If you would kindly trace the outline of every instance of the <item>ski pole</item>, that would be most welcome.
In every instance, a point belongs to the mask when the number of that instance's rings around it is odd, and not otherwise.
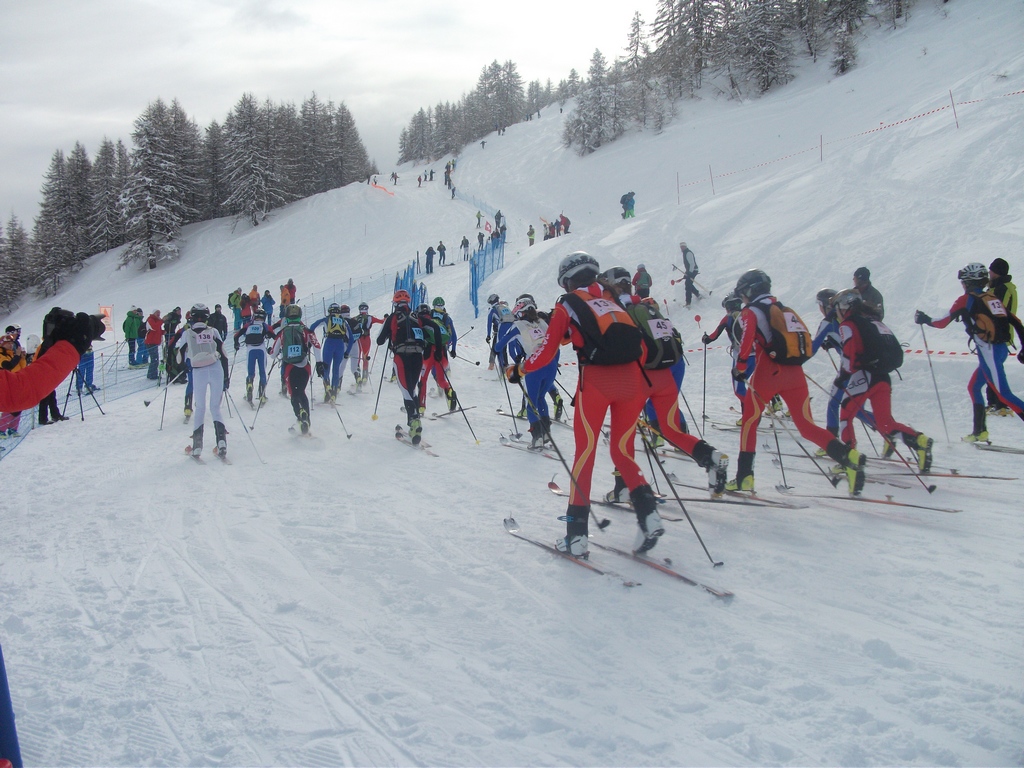
[[[784,422],[780,421],[781,425],[788,435],[793,438],[797,445],[812,462],[819,471],[829,482],[835,489],[838,484],[838,478],[832,476],[820,466],[816,457],[807,450],[803,443],[798,440]],[[779,418],[768,408],[766,403],[762,400],[764,407],[762,412],[767,412],[773,423]],[[752,398],[759,399],[757,394],[748,381],[748,389]]]
[[[571,489],[578,493],[579,491],[577,480],[570,468],[552,435],[549,430],[547,437],[560,461],[569,476]],[[589,502],[589,498],[586,498],[589,513],[595,520],[600,530],[604,531],[612,522],[608,519],[602,519],[597,516]],[[527,393],[521,381],[518,383],[528,403],[535,413],[539,413],[534,403]]]
[[[279,358],[275,358],[272,362],[270,367],[266,374],[267,383],[269,383],[271,373],[277,364]],[[263,404],[263,398],[261,398],[260,402],[257,406],[253,423],[249,429],[254,429],[255,423]],[[265,391],[265,385],[264,387],[264,393]],[[241,416],[239,416],[240,420]]]
[[[352,434],[348,431],[346,426],[341,416],[339,409],[336,407],[334,408],[336,415],[337,415],[342,426],[346,434],[347,439],[352,439]]]
[[[454,387],[452,386],[452,391],[457,405],[461,412],[462,412],[467,425],[477,445],[479,445],[480,441],[477,437],[471,425],[465,410],[462,406],[462,404]],[[450,378],[448,383],[451,385]]]
[[[503,367],[501,367],[499,376],[503,382],[510,410],[510,415],[513,421],[513,428],[515,431],[512,436],[517,440],[522,437],[522,433],[519,430],[516,421],[515,409],[513,408],[507,381],[507,374]]]
[[[948,445],[951,442],[949,437],[947,425],[945,418],[938,387],[931,359],[931,355],[924,332],[924,324],[920,324],[920,328],[923,342],[936,396],[947,442]]]
[[[382,368],[381,378],[379,383],[377,396],[373,413],[372,412],[371,420],[375,421],[379,419],[377,412],[380,397],[382,389],[384,374],[386,370],[388,356],[390,352],[390,345],[389,345],[385,352],[385,356],[383,361]]]
[[[707,352],[708,348],[706,342],[703,347],[703,369],[702,392],[702,432],[706,430],[706,423],[707,419],[706,408],[706,386],[707,364]],[[695,319],[700,330],[700,316],[695,314]]]
[[[161,416],[160,425],[158,431],[162,431],[162,429],[167,398],[167,391],[171,383],[177,381],[183,371],[182,371],[173,379],[169,380],[161,387],[164,391],[163,398],[163,403],[161,411]],[[152,400],[144,400],[144,406],[147,407],[154,401]]]
[[[782,474],[783,486],[786,489],[791,489],[786,479],[780,443],[776,426],[775,419],[772,417],[772,425],[773,433],[776,444],[776,450],[779,460],[779,466]],[[767,408],[770,410],[770,403]]]
[[[683,501],[680,497],[663,465],[659,461],[658,465],[681,510],[687,519],[699,542],[713,566],[716,567],[723,565],[723,561],[715,561],[705,544],[685,506]],[[653,449],[645,433],[641,430],[640,434],[645,446],[645,450],[653,453]]]
[[[241,417],[241,413],[235,405],[235,411],[242,426],[243,430],[247,436],[258,458],[262,464],[268,463],[263,459],[258,450],[249,430],[245,426],[244,421]],[[233,399],[229,390],[225,390],[228,401],[233,403]]]
[[[912,466],[896,447],[895,441],[891,440],[893,448],[895,454],[930,495],[936,490],[937,486],[933,484],[929,486],[922,479],[920,474],[917,469]]]

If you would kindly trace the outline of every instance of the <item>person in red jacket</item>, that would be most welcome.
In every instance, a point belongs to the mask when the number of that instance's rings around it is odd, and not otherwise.
[[[575,447],[570,498],[566,517],[566,536],[555,543],[559,550],[579,559],[589,555],[588,528],[591,486],[598,439],[606,414],[611,413],[610,450],[612,461],[629,490],[639,529],[633,549],[640,552],[651,549],[665,530],[657,509],[657,500],[627,447],[634,441],[637,419],[652,390],[642,368],[644,354],[641,332],[612,294],[596,282],[600,269],[598,262],[586,252],[578,251],[566,256],[559,265],[558,284],[567,292],[557,302],[543,340],[519,368],[510,368],[511,377],[540,370],[551,361],[567,336],[578,353],[580,371],[575,401],[574,433]]]
[[[77,366],[81,356],[94,340],[102,340],[103,327],[102,319],[82,313],[76,315],[55,307],[44,319],[44,339],[34,360],[30,365],[16,372],[0,370],[0,412],[20,411],[34,406],[55,389]]]
[[[891,381],[888,371],[892,369],[878,364],[882,350],[874,347],[886,344],[894,345],[898,349],[899,343],[887,326],[876,320],[875,307],[864,301],[857,289],[846,289],[838,293],[831,302],[836,312],[842,346],[842,359],[836,387],[845,393],[840,412],[840,436],[850,446],[856,445],[853,419],[869,400],[877,430],[892,443],[898,433],[906,446],[913,451],[921,472],[928,472],[931,466],[933,440],[910,426],[896,421],[891,413]],[[903,360],[901,350],[898,359]]]
[[[734,379],[746,380],[749,374],[749,386],[743,400],[740,453],[738,458],[736,479],[727,485],[727,490],[754,491],[753,465],[756,452],[757,430],[764,407],[778,394],[789,408],[794,425],[802,436],[825,450],[826,454],[846,469],[851,494],[858,495],[863,487],[866,458],[855,449],[841,442],[825,429],[816,425],[812,419],[806,379],[801,366],[780,364],[770,352],[773,332],[768,320],[766,308],[778,301],[771,294],[771,280],[762,270],[752,269],[740,276],[734,291],[745,304],[740,316],[743,332],[733,374]],[[746,370],[750,354],[755,354],[755,367],[752,375]]]
[[[149,357],[149,367],[147,373],[147,379],[159,380],[159,374],[160,348],[162,344],[164,335],[164,326],[160,311],[156,308],[146,320],[147,333],[146,331],[145,342]]]

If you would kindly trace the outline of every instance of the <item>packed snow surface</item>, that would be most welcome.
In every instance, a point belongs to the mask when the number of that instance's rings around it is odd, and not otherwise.
[[[980,452],[958,440],[972,428],[965,386],[974,366],[971,355],[938,355],[929,369],[913,309],[939,314],[956,299],[958,267],[1002,256],[1022,272],[1024,8],[1017,0],[922,2],[904,27],[872,33],[853,72],[833,79],[824,64],[803,66],[793,84],[753,101],[685,100],[667,131],[629,136],[584,159],[562,148],[557,106],[458,158],[456,201],[440,183],[443,161],[399,168],[399,182],[351,186],[293,204],[254,229],[221,220],[189,228],[181,259],[152,271],[116,269],[117,254],[95,256],[55,300],[77,310],[113,304],[118,327],[127,309],[223,302],[234,287],[272,289],[293,277],[302,296],[393,272],[440,239],[454,256],[463,234],[475,239],[476,211],[501,209],[510,223],[505,265],[483,287],[509,300],[528,290],[546,307],[557,297],[555,266],[570,250],[587,250],[605,266],[646,264],[690,350],[684,395],[709,441],[735,457],[739,433],[711,427],[735,422],[725,348],[700,349],[699,337],[723,316],[719,301],[746,267],[768,270],[777,295],[816,325],[816,289],[848,287],[854,268],[867,265],[887,301],[887,321],[912,350],[894,385],[894,415],[935,437],[935,470],[1013,479],[934,478],[933,495],[890,464],[871,463],[865,494],[960,512],[854,503],[820,477],[808,459],[785,456],[785,477],[806,508],[781,509],[685,502],[710,558],[687,521],[671,523],[653,554],[736,596],[726,601],[616,555],[595,549],[592,562],[641,585],[594,574],[505,533],[501,520],[513,515],[525,534],[553,543],[566,505],[545,484],[570,485],[560,463],[502,446],[497,437],[526,426],[496,412],[510,406],[505,387],[488,368],[482,316],[473,317],[465,262],[424,277],[431,294],[445,297],[462,336],[450,375],[467,412],[423,423],[434,458],[393,439],[401,399],[384,363],[378,353],[369,392],[313,409],[313,438],[295,437],[290,406],[275,390],[247,438],[237,414],[228,419],[231,465],[192,462],[183,452],[193,426],[182,425],[182,388],[147,390],[34,433],[2,462],[5,484],[0,541],[0,631],[26,765],[1021,765],[1024,727],[1024,609],[1020,455]],[[708,297],[686,310],[674,280],[680,239],[695,251]],[[593,539],[628,549],[636,526],[627,512],[594,507],[611,525]],[[525,227],[563,212],[573,221],[570,235],[527,248]],[[781,469],[761,447],[754,467],[760,493],[780,500]],[[1018,419],[991,417],[993,442],[1022,447],[1024,427]],[[933,350],[966,352],[965,334],[954,326],[927,334]],[[701,486],[706,478],[691,461],[666,461],[684,483]],[[231,389],[247,428],[256,416],[244,402],[240,358]],[[602,445],[593,493],[611,488],[611,463]],[[827,389],[835,372],[821,355],[805,371]],[[52,300],[27,306],[13,320],[36,327]],[[636,219],[620,219],[618,197],[636,191]],[[1010,358],[1010,387],[1024,393],[1024,368]],[[571,431],[555,428],[559,447],[571,456]],[[823,422],[824,395],[812,384],[814,414]],[[418,188],[414,177],[432,166],[437,180]],[[389,309],[384,292],[369,303],[378,317]],[[576,368],[564,365],[560,382],[572,390]],[[800,453],[793,439],[780,429],[783,452]],[[644,463],[645,474],[670,493],[664,477]],[[427,413],[443,410],[443,399],[427,398]],[[766,419],[759,442],[775,443]],[[673,500],[664,513],[684,517]]]

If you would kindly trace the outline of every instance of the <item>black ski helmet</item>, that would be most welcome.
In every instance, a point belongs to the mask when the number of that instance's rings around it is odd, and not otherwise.
[[[591,284],[600,272],[600,266],[595,258],[583,251],[576,251],[566,256],[559,265],[557,283],[567,292],[572,290],[577,286],[585,286]]]
[[[301,320],[302,314],[302,310],[299,304],[291,304],[286,307],[285,314],[287,320]]]
[[[759,269],[751,269],[744,273],[738,280],[734,291],[737,296],[747,299],[751,299],[771,291],[771,279],[765,272]]]
[[[498,295],[493,293],[488,296],[487,300],[487,304],[492,306],[498,303],[500,299]]]

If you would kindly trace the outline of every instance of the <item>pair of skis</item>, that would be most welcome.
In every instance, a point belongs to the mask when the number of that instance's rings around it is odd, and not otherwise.
[[[698,587],[719,598],[726,599],[733,597],[732,592],[705,583],[671,567],[671,561],[664,559],[655,559],[646,555],[631,552],[612,546],[592,541],[592,545],[603,551],[609,552],[642,564],[687,584]],[[530,543],[578,565],[595,574],[617,578],[627,587],[641,586],[641,582],[629,578],[613,570],[593,564],[587,559],[575,557],[535,538],[523,534],[518,523],[512,517],[504,519],[503,523],[506,531],[517,538]]]

